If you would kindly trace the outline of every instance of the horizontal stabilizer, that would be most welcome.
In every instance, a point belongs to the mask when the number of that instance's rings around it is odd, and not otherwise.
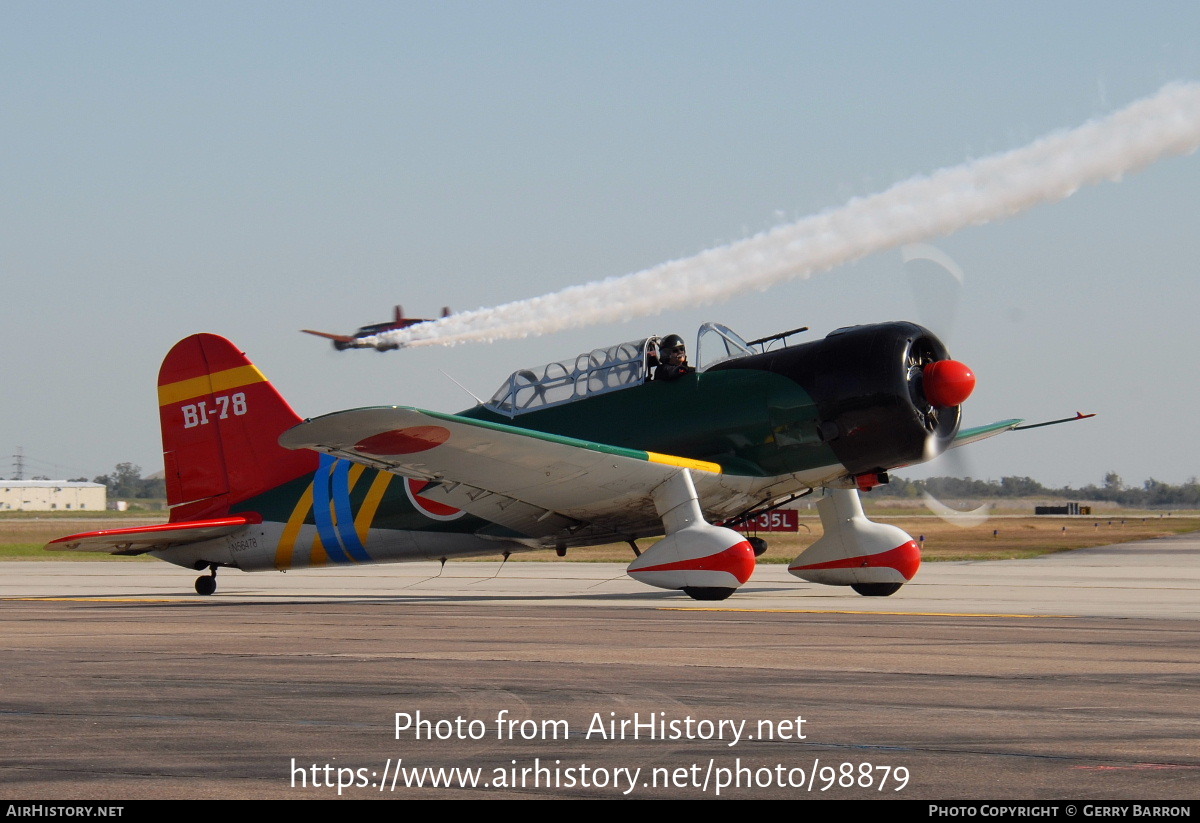
[[[238,533],[249,525],[260,522],[258,518],[245,515],[188,522],[103,530],[72,535],[51,541],[44,548],[49,551],[105,552],[116,555],[135,555],[213,539]]]

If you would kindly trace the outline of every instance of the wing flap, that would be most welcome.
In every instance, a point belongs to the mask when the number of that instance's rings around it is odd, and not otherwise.
[[[431,484],[422,491],[422,496],[439,503],[466,511],[489,521],[532,537],[542,537],[556,534],[565,529],[580,527],[580,521],[545,508],[527,503],[514,497],[489,491],[485,489],[460,483]]]
[[[238,533],[258,520],[245,516],[238,516],[197,521],[94,531],[67,536],[52,541],[43,548],[48,551],[104,552],[116,555],[135,555],[213,539]]]

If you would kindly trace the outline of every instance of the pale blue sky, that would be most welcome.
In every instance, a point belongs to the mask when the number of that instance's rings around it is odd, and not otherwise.
[[[161,466],[154,388],[158,362],[174,341],[197,330],[220,333],[239,343],[306,417],[352,406],[394,403],[454,411],[472,403],[439,369],[488,396],[511,370],[651,333],[693,333],[702,320],[720,319],[750,338],[805,324],[819,335],[844,324],[918,318],[898,253],[885,253],[825,274],[716,306],[525,341],[395,353],[335,352],[298,328],[344,330],[386,319],[396,301],[414,314],[481,307],[644,268],[884,189],[897,180],[1005,149],[1119,108],[1173,80],[1200,80],[1200,3],[1047,3],[88,3],[10,2],[0,5],[0,342],[6,355],[0,421],[0,474],[23,446],[29,473],[90,477],[128,459],[153,472]],[[1198,405],[1200,156],[1169,159],[1122,182],[1083,189],[1067,201],[935,241],[967,274],[951,350],[979,373],[980,386],[965,410],[968,425],[1014,416],[1043,420],[1083,410],[1101,413],[1088,423],[998,438],[971,450],[975,476],[1030,475],[1046,483],[1084,485],[1115,469],[1128,481],[1181,481],[1200,473],[1193,419]]]

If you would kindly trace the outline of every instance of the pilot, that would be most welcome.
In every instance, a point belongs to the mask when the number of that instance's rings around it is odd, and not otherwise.
[[[672,381],[692,372],[694,370],[688,365],[685,346],[681,336],[672,333],[662,340],[660,348],[660,355],[663,359],[654,372],[654,381]]]

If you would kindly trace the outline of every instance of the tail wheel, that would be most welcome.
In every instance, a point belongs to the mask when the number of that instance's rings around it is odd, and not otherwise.
[[[215,563],[208,566],[211,574],[199,577],[195,580],[195,589],[198,594],[206,596],[213,594],[217,587],[217,578],[216,578],[218,567]]]

